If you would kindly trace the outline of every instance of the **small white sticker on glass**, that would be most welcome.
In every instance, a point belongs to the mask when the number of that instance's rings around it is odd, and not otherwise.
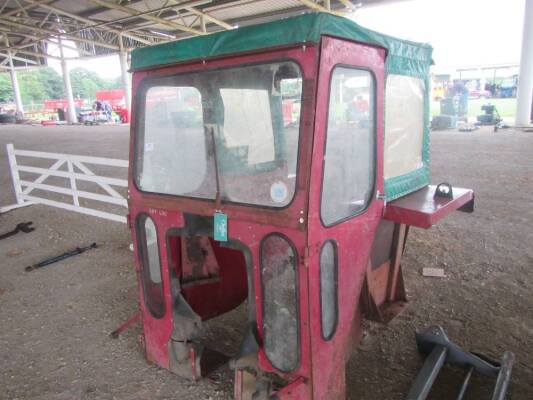
[[[148,143],[145,143],[144,148],[145,152],[150,152],[154,150],[154,143],[152,142]]]
[[[276,203],[281,203],[285,201],[287,197],[288,193],[288,189],[284,182],[278,181],[272,184],[270,190],[271,199]]]

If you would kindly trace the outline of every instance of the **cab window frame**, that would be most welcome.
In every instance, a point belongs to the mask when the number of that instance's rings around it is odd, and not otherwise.
[[[159,239],[159,235],[156,222],[149,214],[142,212],[137,215],[135,219],[135,226],[137,245],[137,249],[139,256],[140,276],[142,283],[143,302],[152,317],[156,319],[163,319],[167,312],[167,308],[165,296],[165,285],[163,277],[163,266]],[[146,236],[146,220],[151,220],[155,230],[158,255],[160,278],[161,276],[160,288],[162,304],[162,308],[160,313],[154,311],[153,305],[153,301],[147,294],[147,287],[150,282],[154,282],[151,277],[149,256],[148,253],[148,246]]]
[[[363,66],[359,66],[343,63],[337,63],[330,69],[327,104],[324,131],[322,161],[322,170],[319,205],[319,218],[323,227],[330,228],[352,219],[365,213],[373,202],[375,198],[377,186],[378,152],[378,140],[377,135],[378,131],[377,116],[377,77],[375,73],[371,68]],[[373,126],[369,128],[369,132],[372,136],[373,141],[371,162],[372,168],[372,184],[369,197],[363,208],[354,213],[343,217],[328,224],[324,220],[322,212],[322,205],[324,201],[324,191],[325,173],[327,150],[327,145],[329,133],[329,128],[331,92],[333,78],[335,71],[339,68],[343,68],[352,70],[368,72],[371,79],[373,92],[371,102],[368,102],[372,107],[371,121]]]
[[[139,100],[135,102],[135,115],[132,126],[133,148],[132,182],[135,189],[140,193],[145,195],[160,196],[171,199],[183,199],[215,204],[216,199],[147,191],[141,188],[138,181],[138,169],[142,163],[142,156],[144,145],[144,130],[145,126],[146,94],[151,87],[157,86],[157,83],[170,78],[193,74],[200,71],[188,70],[181,72],[172,72],[145,76],[139,83],[137,92]],[[293,63],[298,69],[301,81],[300,112],[298,123],[298,137],[296,150],[295,183],[294,190],[290,199],[284,206],[275,206],[223,200],[221,205],[229,205],[250,208],[250,207],[275,211],[280,211],[290,208],[293,204],[300,189],[298,185],[300,175],[306,171],[301,171],[302,159],[302,146],[304,126],[304,110],[303,106],[306,100],[306,97],[311,89],[305,85],[305,77],[304,68],[301,62],[294,58],[285,56],[259,61],[241,63],[237,62],[231,65],[202,69],[201,72],[214,72],[232,69],[258,66],[279,63]]]

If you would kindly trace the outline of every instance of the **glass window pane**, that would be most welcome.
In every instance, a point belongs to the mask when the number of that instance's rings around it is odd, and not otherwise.
[[[140,93],[144,93],[144,109],[138,111],[140,118],[137,143],[136,178],[139,188],[144,191],[215,200],[218,188],[222,201],[278,207],[286,206],[292,200],[295,190],[302,89],[302,79],[299,67],[290,61],[267,64],[200,72],[167,77],[147,78]]]
[[[372,196],[375,177],[375,138],[374,103],[375,85],[373,76],[369,71],[337,66],[333,72],[330,87],[329,113],[328,120],[321,205],[321,217],[324,225],[330,225],[341,220],[357,214],[365,209]]]
[[[264,345],[265,351],[272,365],[282,371],[286,372],[294,370],[297,366],[299,361],[298,318],[296,263],[296,255],[293,249],[286,239],[278,235],[271,235],[265,239],[261,247],[261,275],[263,290],[263,311]]]
[[[385,115],[385,130],[384,175],[385,179],[403,175],[423,167],[423,161],[422,157],[423,147],[424,119],[424,101],[425,85],[423,80],[416,78],[391,74],[387,77],[386,88]]]
[[[337,318],[337,267],[335,245],[330,241],[326,242],[322,248],[320,256],[320,285],[321,307],[321,318],[322,334],[325,339],[328,340],[332,337],[336,326]]]
[[[156,226],[151,218],[145,215],[141,215],[138,222],[139,228],[139,241],[141,261],[141,275],[143,283],[145,302],[147,307],[154,316],[159,318],[164,315],[164,299],[159,250]]]
[[[144,122],[144,140],[142,164],[138,178],[140,188],[145,191],[152,192],[173,194],[177,193],[184,194],[194,193],[196,197],[206,198],[213,197],[217,189],[211,185],[210,187],[202,186],[207,177],[207,166],[210,160],[204,135],[202,98],[200,92],[195,87],[182,87],[154,86],[147,89]]]

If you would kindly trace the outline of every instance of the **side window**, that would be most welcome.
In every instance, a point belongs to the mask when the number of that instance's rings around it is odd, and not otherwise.
[[[386,86],[385,130],[384,173],[385,179],[401,176],[423,167],[423,159],[422,155],[423,149],[424,121],[424,99],[425,85],[423,80],[413,77],[391,74],[387,76]]]
[[[138,235],[139,251],[141,258],[141,275],[144,291],[145,304],[155,318],[161,318],[164,314],[165,309],[164,302],[164,294],[163,289],[158,240],[156,227],[152,219],[147,214],[142,214],[137,219],[137,229]]]
[[[375,108],[374,104],[375,84],[373,75],[366,70],[344,67],[336,67],[333,72],[330,84],[329,110],[324,161],[324,171],[321,200],[321,218],[323,223],[328,226],[362,212],[366,208],[372,197],[375,178]]]

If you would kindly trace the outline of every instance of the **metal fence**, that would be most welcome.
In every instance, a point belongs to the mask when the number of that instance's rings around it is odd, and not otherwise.
[[[128,168],[128,161],[125,160],[34,151],[14,149],[13,144],[7,144],[7,151],[11,175],[17,203],[13,205],[0,208],[0,212],[5,212],[12,209],[33,204],[42,204],[97,217],[119,222],[126,223],[126,213],[121,214],[101,210],[97,207],[93,208],[85,204],[80,206],[80,199],[86,199],[127,208],[127,199],[112,186],[127,188],[127,180],[108,176],[98,176],[86,164],[122,168]],[[50,167],[46,168],[27,165],[21,165],[16,156],[48,160],[54,161]],[[67,202],[40,196],[34,193],[35,190],[42,192],[49,192],[69,196],[71,201]],[[81,182],[94,182],[100,189],[100,193],[79,188]],[[51,177],[67,178],[67,184],[54,184],[46,181]],[[25,178],[21,179],[21,172],[24,173]]]

